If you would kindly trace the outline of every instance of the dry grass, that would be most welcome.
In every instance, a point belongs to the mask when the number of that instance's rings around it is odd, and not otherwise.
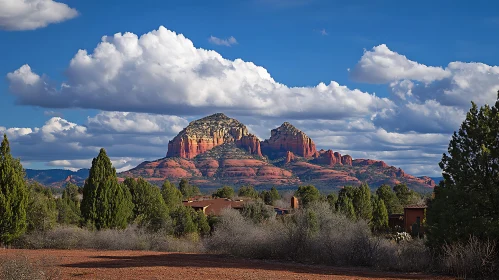
[[[53,257],[46,257],[34,260],[29,259],[26,255],[13,255],[11,258],[0,260],[0,279],[7,280],[40,280],[61,279],[61,270],[57,267],[58,261]]]

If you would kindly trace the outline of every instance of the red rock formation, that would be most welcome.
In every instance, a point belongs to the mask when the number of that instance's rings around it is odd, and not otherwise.
[[[352,166],[352,157],[349,155],[345,155],[341,157],[341,161],[343,165],[347,165]]]
[[[167,157],[178,157],[191,159],[210,150],[215,147],[225,143],[235,143],[242,148],[248,149],[251,154],[262,156],[261,152],[259,139],[255,136],[248,133],[247,127],[238,121],[228,117],[223,114],[218,113],[192,122],[177,135],[174,139],[169,142],[168,147]]]
[[[287,151],[286,156],[285,162],[286,164],[296,160],[296,156],[290,151]]]
[[[271,131],[271,137],[267,140],[261,143],[263,153],[273,158],[285,156],[287,151],[292,151],[295,155],[303,157],[312,157],[316,152],[316,147],[314,142],[306,134],[299,130],[289,123],[285,122],[279,127]]]
[[[353,160],[352,165],[355,166],[368,165],[372,165],[380,167],[388,167],[388,165],[383,161],[374,160],[368,159],[355,159],[357,160]]]

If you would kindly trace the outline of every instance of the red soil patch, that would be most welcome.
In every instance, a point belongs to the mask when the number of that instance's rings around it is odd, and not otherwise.
[[[254,260],[239,259],[223,256],[203,254],[169,253],[142,251],[105,251],[83,250],[20,250],[6,249],[0,251],[0,258],[10,258],[17,255],[26,256],[31,259],[48,259],[60,268],[62,279],[183,279],[270,279],[453,279],[451,278],[432,275],[378,272],[365,269],[353,268],[337,268],[324,266]]]

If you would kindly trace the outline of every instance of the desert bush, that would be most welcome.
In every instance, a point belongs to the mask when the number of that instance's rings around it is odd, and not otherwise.
[[[490,279],[497,279],[497,273],[499,273],[499,261],[498,257],[499,253],[495,242],[490,240],[482,241],[472,235],[466,243],[457,243],[448,245],[444,245],[442,256],[442,269],[446,272],[461,278]]]
[[[56,264],[54,259],[44,258],[35,261],[31,260],[25,256],[21,255],[19,255],[6,259],[0,260],[0,279],[7,280],[39,280],[60,279],[61,273]]]
[[[397,242],[398,241],[385,239],[381,243],[379,252],[375,267],[384,270],[396,271],[413,272],[433,271],[435,268],[435,264],[433,256],[428,248],[422,239],[410,239]]]
[[[110,250],[144,250],[163,251],[186,252],[199,252],[203,251],[203,246],[197,234],[193,234],[180,238],[175,238],[159,232],[151,233],[135,226],[131,226],[123,230],[110,230],[92,231],[76,227],[59,227],[49,231],[41,232],[35,232],[27,234],[22,237],[15,242],[14,246],[18,248],[35,249],[87,249]]]

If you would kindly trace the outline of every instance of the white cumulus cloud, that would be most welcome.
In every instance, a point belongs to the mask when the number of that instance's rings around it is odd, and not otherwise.
[[[53,23],[57,23],[74,18],[78,15],[78,12],[74,9],[65,4],[51,0],[0,0],[0,29],[9,30],[32,30],[44,27]]]
[[[240,115],[281,116],[293,116],[299,118],[322,118],[331,119],[371,114],[377,109],[394,107],[390,100],[357,90],[352,90],[333,81],[328,84],[322,83],[314,87],[289,87],[274,80],[265,68],[240,59],[232,60],[224,59],[218,52],[195,48],[190,40],[163,27],[139,37],[133,33],[116,34],[112,37],[103,37],[102,41],[92,53],[80,49],[71,61],[67,72],[67,81],[57,86],[46,78],[34,73],[27,64],[7,75],[11,91],[17,98],[17,103],[52,108],[90,108],[108,111],[119,111],[157,113],[173,115],[192,115],[192,111],[200,115],[222,111],[230,114],[234,112]]]

